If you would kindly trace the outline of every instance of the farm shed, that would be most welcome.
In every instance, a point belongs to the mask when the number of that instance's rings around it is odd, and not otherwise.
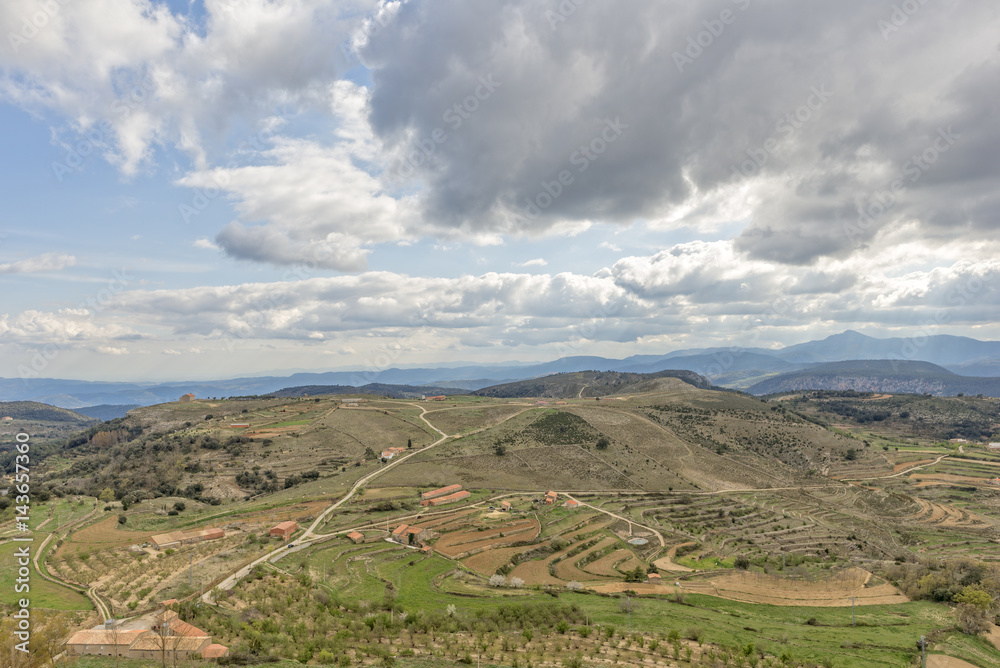
[[[512,510],[512,506],[511,502],[507,501],[502,501],[500,505],[501,510],[504,511],[510,512]]]
[[[185,403],[190,402],[195,400],[196,396],[192,393],[189,393],[184,395],[179,398],[179,402]]]
[[[405,448],[397,447],[393,447],[382,451],[381,456],[384,459],[391,459],[396,455],[404,453],[406,450]]]
[[[299,528],[297,522],[289,520],[278,524],[271,528],[268,534],[273,537],[281,537],[285,540],[289,539],[294,532]]]
[[[359,544],[363,543],[365,538],[363,534],[357,531],[353,531],[345,536],[354,543]]]
[[[450,494],[458,491],[462,489],[462,485],[458,484],[455,484],[427,492],[421,494],[421,499],[426,500]]]
[[[450,495],[426,500],[421,502],[421,505],[433,507],[457,502],[465,499],[471,496],[470,491],[460,491]]]
[[[567,509],[576,509],[580,507],[581,503],[574,499],[568,499],[565,505]]]
[[[651,584],[662,584],[662,577],[657,573],[648,573],[647,577],[647,581]]]
[[[202,650],[202,658],[207,659],[215,659],[227,656],[228,652],[228,648],[219,644],[210,644]]]

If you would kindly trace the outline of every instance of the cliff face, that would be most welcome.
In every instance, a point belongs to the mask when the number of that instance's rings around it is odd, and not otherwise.
[[[876,361],[841,362],[771,377],[749,387],[749,393],[760,395],[801,390],[822,390],[872,392],[899,394],[929,394],[939,396],[954,396],[958,394],[1000,396],[1000,378],[972,377],[960,376],[936,365],[920,362]]]

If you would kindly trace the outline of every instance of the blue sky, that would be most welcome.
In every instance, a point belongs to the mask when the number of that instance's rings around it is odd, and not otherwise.
[[[107,0],[46,6],[33,0],[10,0],[0,10],[0,180],[5,206],[0,216],[0,375],[152,380],[223,377],[284,369],[314,369],[468,361],[541,360],[565,354],[629,355],[711,345],[781,345],[853,329],[876,335],[961,334],[995,340],[998,332],[997,147],[998,14],[992,8],[950,2],[895,16],[892,4],[849,1],[820,10],[785,1],[584,3],[569,13],[565,3],[520,1],[214,0],[204,3]]]

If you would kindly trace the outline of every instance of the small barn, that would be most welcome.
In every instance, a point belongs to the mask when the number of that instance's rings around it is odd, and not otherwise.
[[[272,537],[280,537],[284,540],[288,540],[300,526],[296,522],[289,520],[290,521],[281,522],[270,529],[269,534]]]
[[[345,536],[352,542],[356,544],[360,544],[364,542],[365,538],[364,534],[357,531],[353,531]]]

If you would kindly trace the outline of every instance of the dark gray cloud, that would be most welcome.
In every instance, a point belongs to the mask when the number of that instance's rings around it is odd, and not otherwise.
[[[892,3],[734,0],[730,2],[585,2],[567,16],[558,15],[560,3],[519,0],[411,0],[361,53],[374,72],[370,119],[376,134],[401,151],[415,148],[441,130],[446,134],[415,161],[389,167],[394,176],[409,172],[424,185],[424,218],[438,228],[496,232],[537,231],[564,221],[657,219],[701,196],[731,197],[739,184],[753,192],[752,225],[738,242],[754,258],[806,265],[825,255],[843,258],[875,241],[880,231],[916,218],[929,236],[944,228],[978,230],[995,226],[998,201],[993,193],[1000,142],[996,92],[1000,65],[995,40],[1000,20],[986,3],[921,3],[915,12],[900,14]],[[486,94],[482,81],[497,82]],[[609,119],[622,131],[608,132]]]

